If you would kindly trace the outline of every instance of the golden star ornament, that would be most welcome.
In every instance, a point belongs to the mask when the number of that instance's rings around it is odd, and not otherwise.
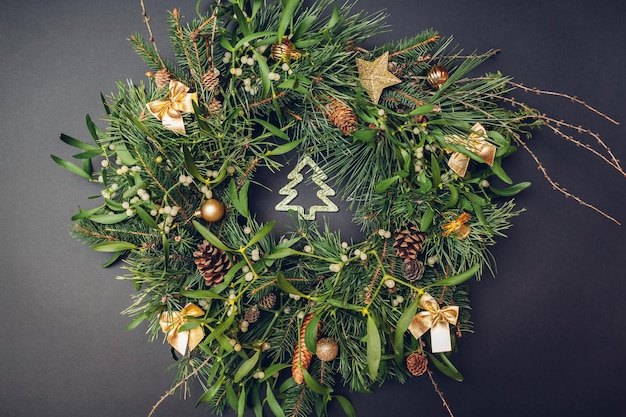
[[[383,90],[387,87],[400,83],[401,80],[388,71],[388,64],[389,52],[385,52],[385,53],[372,62],[357,58],[356,61],[359,74],[359,78],[362,86],[368,93],[373,102],[377,105]]]

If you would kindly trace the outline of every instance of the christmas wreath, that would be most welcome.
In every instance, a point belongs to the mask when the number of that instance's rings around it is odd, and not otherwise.
[[[511,218],[522,212],[512,197],[530,185],[527,181],[514,183],[503,167],[505,159],[521,147],[535,157],[526,142],[529,130],[542,124],[567,140],[579,142],[563,131],[573,127],[599,140],[593,132],[557,121],[512,98],[515,91],[532,91],[501,73],[478,75],[474,69],[496,52],[462,55],[448,39],[431,30],[368,50],[361,43],[385,29],[384,13],[354,12],[354,4],[336,5],[330,0],[318,0],[305,7],[302,1],[219,0],[187,22],[176,8],[169,15],[169,32],[176,60],[167,60],[159,53],[142,3],[150,40],[135,33],[130,42],[149,67],[147,82],[119,84],[119,92],[103,99],[108,127],[103,131],[87,116],[87,125],[95,145],[62,134],[61,141],[80,150],[77,164],[52,156],[59,165],[100,186],[99,204],[73,215],[73,234],[96,250],[113,254],[106,267],[122,259],[125,276],[137,290],[126,313],[132,317],[129,329],[147,321],[150,339],[166,339],[177,362],[176,379],[167,397],[193,378],[204,388],[197,402],[209,404],[213,411],[253,409],[259,417],[267,407],[275,416],[324,415],[332,399],[350,416],[356,414],[349,400],[334,390],[337,380],[353,391],[367,391],[391,378],[400,381],[434,371],[463,380],[452,360],[459,336],[471,330],[468,281],[494,270],[489,248],[511,225]],[[280,235],[274,232],[276,221],[260,222],[248,205],[263,177],[256,172],[279,172],[287,160],[297,161],[279,195],[285,196],[275,209],[293,212],[293,225]],[[316,220],[316,212],[337,211],[334,196],[347,200],[363,238],[350,242]],[[307,208],[297,205],[297,186],[307,174],[320,190],[316,195],[323,204]],[[605,161],[623,174],[622,168],[605,146]],[[547,180],[568,196],[549,176],[537,160]],[[595,207],[573,196],[581,203],[610,218]]]

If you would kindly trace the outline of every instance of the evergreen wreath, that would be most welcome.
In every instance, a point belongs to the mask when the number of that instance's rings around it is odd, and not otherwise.
[[[612,217],[556,185],[526,143],[530,129],[541,126],[599,156],[623,175],[621,166],[595,132],[555,120],[514,99],[513,92],[536,92],[499,73],[474,76],[474,69],[496,52],[462,55],[448,39],[431,30],[366,51],[361,43],[386,29],[384,13],[354,12],[354,4],[335,5],[332,0],[317,0],[305,7],[302,1],[219,0],[198,16],[186,23],[177,8],[169,14],[169,32],[176,60],[170,63],[157,50],[142,0],[141,5],[151,40],[133,34],[131,44],[150,68],[147,82],[119,84],[118,93],[103,99],[108,127],[102,131],[86,116],[95,145],[61,134],[61,141],[80,150],[77,164],[52,156],[60,166],[100,186],[99,205],[73,215],[73,234],[97,251],[113,254],[106,267],[121,259],[137,291],[125,313],[133,317],[129,330],[147,321],[150,340],[163,337],[171,346],[177,369],[174,385],[154,407],[194,378],[204,390],[197,403],[207,403],[214,412],[251,409],[260,417],[267,408],[276,416],[326,415],[329,401],[334,399],[349,417],[356,414],[349,400],[333,390],[338,379],[353,391],[366,391],[391,379],[401,381],[436,370],[460,382],[463,377],[451,361],[459,337],[472,330],[468,292],[469,280],[495,268],[489,249],[511,225],[510,220],[521,212],[512,198],[531,184],[512,182],[502,163],[520,147],[531,154],[549,182],[560,191],[616,222]],[[350,206],[364,239],[348,242],[290,203],[304,163],[312,167],[324,204],[318,211],[334,210],[325,174]],[[276,222],[258,222],[249,207],[251,184],[260,183],[254,174],[263,167],[278,172],[288,157],[302,162],[285,188],[282,208],[294,210],[292,231],[278,237],[273,231]],[[568,128],[595,138],[599,150],[568,135]],[[575,98],[560,94],[608,118]]]

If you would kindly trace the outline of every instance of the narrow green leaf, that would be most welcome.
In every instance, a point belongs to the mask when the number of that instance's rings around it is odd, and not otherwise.
[[[197,231],[212,245],[222,250],[227,251],[233,251],[230,248],[220,241],[218,237],[216,236],[207,228],[201,224],[197,220],[193,220],[192,222]]]
[[[222,385],[224,380],[223,376],[222,378],[215,383],[206,391],[201,395],[196,403],[196,406],[203,403],[210,403],[218,392]]]
[[[415,109],[408,114],[409,116],[413,116],[425,114],[432,112],[434,108],[434,104],[425,104]]]
[[[305,331],[305,335],[304,339],[307,349],[314,354],[316,353],[316,347],[318,332],[318,326],[320,317],[316,315],[311,320],[307,325]]]
[[[256,58],[259,68],[263,90],[263,97],[267,97],[271,90],[271,82],[269,76],[270,71],[264,56],[255,49],[253,52]]]
[[[270,150],[265,153],[266,156],[273,156],[282,155],[287,153],[297,147],[304,139],[305,138],[302,138],[297,140],[286,143],[282,145],[280,145]]]
[[[294,34],[293,35],[292,40],[296,39],[300,39],[301,37],[305,35],[312,25],[318,19],[318,15],[308,15],[298,23],[294,30]]]
[[[90,144],[84,142],[64,134],[60,134],[60,139],[65,143],[71,146],[87,151],[97,151],[101,154],[101,150],[100,148]]]
[[[304,298],[308,298],[308,296],[303,293],[296,288],[290,283],[287,281],[282,273],[278,273],[276,277],[277,277],[277,284],[279,288],[286,292],[290,294],[297,295]]]
[[[127,213],[119,213],[115,214],[104,214],[91,216],[89,219],[90,221],[101,224],[115,224],[120,222],[128,218]]]
[[[181,332],[187,331],[198,327],[201,326],[201,323],[197,322],[187,322],[180,326],[178,331]]]
[[[87,179],[91,179],[91,175],[87,172],[86,172],[80,167],[72,163],[65,160],[54,155],[50,155],[53,160],[60,166],[68,171]]]
[[[272,378],[274,374],[288,368],[291,368],[292,364],[290,363],[288,364],[285,363],[281,364],[273,364],[264,369],[265,376],[264,377],[260,379],[260,381],[264,381],[270,379],[268,378]]]
[[[131,166],[137,164],[137,161],[131,154],[128,150],[125,143],[119,142],[115,144],[115,152],[116,154],[124,165]]]
[[[458,190],[455,185],[451,184],[452,183],[447,183],[446,186],[449,190],[450,194],[450,198],[447,203],[443,206],[441,210],[443,211],[456,206],[458,201],[459,194]]]
[[[241,187],[238,198],[240,205],[240,211],[241,215],[249,219],[250,217],[249,206],[248,202],[249,202],[248,194],[251,181],[245,181]]]
[[[339,9],[337,5],[335,4],[333,8],[333,11],[329,20],[326,26],[325,27],[326,30],[329,30],[336,26],[339,21],[340,17]]]
[[[227,330],[230,328],[234,321],[236,315],[234,314],[229,315],[224,321],[213,329],[201,343],[205,346],[209,346],[210,343],[219,336],[223,334]]]
[[[283,247],[282,248],[278,248],[277,250],[266,256],[266,259],[279,259],[295,255],[299,252],[291,248]]]
[[[164,233],[161,235],[162,237],[163,257],[165,270],[166,268],[167,270],[169,266],[170,252],[170,248],[169,241],[167,236],[168,235]]]
[[[86,117],[86,122],[88,130],[96,143],[99,144],[98,128],[96,126],[93,122],[89,114],[87,114]]]
[[[233,51],[234,53],[234,48],[228,41],[225,36],[221,36],[220,38],[220,42],[221,46],[232,53]]]
[[[133,207],[136,213],[147,226],[153,229],[158,229],[158,226],[154,218],[140,206],[138,205],[137,205]]]
[[[504,188],[489,187],[490,191],[499,196],[503,196],[508,197],[516,195],[520,192],[529,187],[532,184],[529,182],[520,182],[520,183]]]
[[[394,335],[394,351],[398,362],[402,361],[404,353],[404,335],[409,326],[413,319],[416,314],[419,303],[419,298],[416,297],[414,301],[406,308],[398,320],[395,328]]]
[[[458,285],[468,280],[477,274],[480,268],[480,263],[476,263],[465,271],[459,274],[451,276],[435,282],[425,287],[428,288],[438,286],[451,286]]]
[[[285,417],[284,411],[278,402],[269,383],[266,383],[266,397],[267,403],[269,407],[273,414],[277,417]]]
[[[370,377],[375,381],[377,377],[381,359],[381,341],[377,326],[374,320],[369,313],[367,316],[367,360]]]
[[[508,176],[502,167],[499,159],[496,159],[491,167],[490,167],[493,173],[504,182],[507,184],[512,185],[513,183],[512,179]]]
[[[346,415],[348,417],[356,417],[356,411],[353,405],[350,401],[349,399],[344,396],[340,395],[336,395],[331,398],[337,401]]]
[[[255,40],[259,38],[268,37],[267,43],[275,43],[278,39],[275,32],[267,31],[263,31],[259,32],[252,33],[240,39],[234,47],[235,51],[239,49],[246,43],[252,43],[251,41]]]
[[[439,370],[445,375],[459,382],[463,382],[463,375],[454,367],[451,368],[438,359],[433,355],[427,352],[430,360],[435,366]]]
[[[188,172],[194,177],[203,183],[207,181],[202,175],[196,165],[192,155],[191,154],[188,147],[184,144],[182,147],[184,158],[184,165]]]
[[[146,318],[143,314],[141,315],[140,315],[134,319],[126,326],[125,330],[128,331],[132,330],[139,326]]]
[[[71,217],[72,222],[73,221],[77,221],[76,220],[88,218],[104,208],[104,205],[101,205],[101,206],[86,210],[79,208],[79,212]]]
[[[424,232],[428,230],[432,223],[434,216],[434,212],[433,208],[429,205],[426,209],[420,220],[420,231]]]
[[[183,296],[188,298],[201,299],[218,299],[225,300],[226,298],[210,290],[182,290],[178,293]]]
[[[252,388],[249,394],[252,403],[252,407],[255,417],[263,417],[263,404],[261,400],[260,393],[261,384],[255,384],[250,388]]]
[[[275,225],[276,221],[274,220],[265,224],[250,240],[246,245],[245,248],[249,248],[250,247],[261,240],[262,239],[272,230]]]
[[[103,153],[101,151],[100,149],[96,149],[94,150],[90,150],[86,151],[76,154],[72,155],[72,157],[77,159],[84,160],[89,160],[94,157],[99,156]]]
[[[256,366],[259,360],[261,351],[257,350],[253,356],[240,365],[235,374],[233,380],[236,383],[240,381],[253,370]]]
[[[97,244],[91,247],[93,251],[100,252],[116,252],[120,251],[136,249],[138,247],[134,244],[129,242],[119,241],[115,241],[113,242],[109,242]]]
[[[124,253],[124,251],[120,251],[116,252],[113,252],[111,256],[107,261],[102,264],[101,265],[102,268],[106,268],[110,266],[116,262]]]
[[[374,188],[375,192],[380,193],[384,192],[400,179],[400,176],[396,175],[389,178],[387,178],[376,183]]]
[[[431,153],[431,168],[433,187],[438,187],[441,181],[441,173],[440,168],[437,157],[436,157],[435,153]]]
[[[284,7],[281,16],[278,27],[277,33],[278,37],[278,41],[281,41],[285,35],[286,31],[288,27],[291,23],[296,10],[301,1],[302,0],[285,0],[283,4]]]
[[[377,133],[377,131],[373,129],[362,129],[354,132],[350,135],[356,140],[358,140],[365,143],[372,143],[376,137]]]
[[[307,369],[301,368],[303,372],[305,382],[308,388],[314,392],[321,395],[327,395],[334,391],[333,389],[320,383],[314,378],[310,374]]]
[[[247,399],[245,385],[241,385],[241,390],[239,394],[237,409],[237,416],[240,417],[244,417],[244,413],[246,408],[246,397]]]
[[[226,400],[228,405],[232,410],[237,411],[238,403],[238,397],[234,389],[232,384],[228,384],[227,383],[225,392],[226,394]]]

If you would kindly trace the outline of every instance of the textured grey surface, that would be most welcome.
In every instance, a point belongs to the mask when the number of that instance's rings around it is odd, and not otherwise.
[[[0,284],[0,416],[145,416],[171,382],[171,375],[164,371],[171,362],[168,346],[147,342],[142,330],[124,332],[128,319],[118,314],[130,303],[131,285],[114,279],[118,271],[98,268],[107,256],[94,253],[69,236],[69,218],[97,189],[54,165],[48,154],[70,157],[71,151],[57,139],[60,133],[88,139],[83,116],[89,112],[96,121],[103,112],[98,94],[114,92],[116,80],[143,79],[146,68],[129,46],[127,39],[135,30],[145,34],[138,1],[10,1],[4,1],[0,18],[0,197],[1,255]],[[517,199],[528,210],[493,251],[498,261],[498,278],[485,277],[471,288],[475,333],[461,340],[456,363],[467,379],[461,384],[437,378],[456,416],[549,416],[618,415],[626,413],[621,377],[626,371],[626,337],[622,319],[626,289],[624,266],[626,247],[625,230],[550,189],[528,155],[520,151],[508,169],[515,180],[531,180],[534,185]],[[626,33],[617,1],[481,1],[479,7],[460,0],[432,2],[363,0],[358,7],[373,11],[386,6],[394,30],[377,41],[396,39],[432,27],[454,38],[467,52],[497,48],[503,49],[483,70],[499,70],[528,85],[572,93],[624,122],[616,127],[564,99],[520,96],[550,115],[583,124],[601,134],[621,159],[626,159],[626,82],[623,74]],[[561,184],[626,223],[626,179],[544,129],[530,141],[533,149]],[[447,416],[427,379],[415,379],[404,385],[388,383],[376,395],[353,395],[358,416],[401,415]],[[195,0],[175,2],[146,1],[160,47],[167,50],[164,28],[165,9],[180,6],[187,16],[193,15]],[[203,408],[194,409],[195,398],[185,402],[170,397],[155,416],[203,415]],[[339,213],[333,221],[346,223],[348,217]]]

